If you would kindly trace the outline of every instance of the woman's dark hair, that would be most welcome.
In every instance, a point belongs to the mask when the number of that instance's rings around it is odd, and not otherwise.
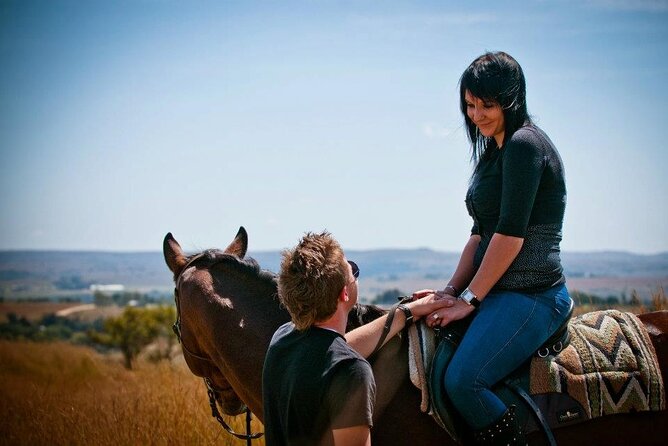
[[[468,117],[465,96],[467,89],[474,96],[485,101],[491,101],[500,104],[503,111],[505,127],[504,144],[520,127],[531,123],[526,104],[526,85],[523,71],[515,59],[503,52],[489,52],[475,59],[464,72],[460,79],[460,107],[464,117],[468,137],[472,145],[472,162],[477,163],[486,153],[486,152],[494,138],[487,138],[480,134],[476,126]]]

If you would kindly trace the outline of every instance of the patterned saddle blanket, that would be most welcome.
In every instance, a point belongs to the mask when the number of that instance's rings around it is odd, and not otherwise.
[[[572,343],[557,356],[545,358],[534,358],[531,364],[530,379],[530,395],[540,395],[554,393],[565,393],[578,402],[585,412],[585,419],[620,413],[665,410],[665,397],[661,373],[656,354],[646,329],[640,320],[633,313],[623,313],[616,310],[606,310],[582,315],[574,319],[569,327]]]
[[[664,386],[656,354],[643,324],[635,315],[614,310],[606,310],[586,314],[572,319],[569,325],[571,344],[557,355],[543,358],[535,357],[509,379],[528,392],[552,428],[568,425],[606,415],[642,411],[666,410]],[[421,410],[430,414],[455,439],[462,437],[458,431],[461,421],[443,391],[442,377],[463,333],[446,337],[444,341],[422,322],[409,328],[409,367],[412,383],[422,391]],[[539,429],[520,399],[504,386],[500,386],[497,393],[507,404],[518,404],[520,417],[524,418],[525,432]]]

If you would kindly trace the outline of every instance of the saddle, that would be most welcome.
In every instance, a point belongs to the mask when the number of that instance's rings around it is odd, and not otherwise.
[[[644,326],[634,315],[613,310],[584,314],[564,323],[529,360],[493,389],[508,406],[515,405],[518,418],[526,433],[543,429],[549,442],[555,444],[551,429],[577,423],[608,414],[647,410],[665,410],[663,384],[657,358]],[[421,347],[430,343],[425,341],[431,335],[437,345],[432,356],[424,350],[416,356],[422,355],[428,399],[426,404],[424,387],[422,410],[430,413],[452,438],[460,442],[469,436],[467,425],[450,402],[444,387],[445,371],[473,318],[468,318],[450,324],[436,333],[421,323],[414,330]],[[570,320],[572,305],[567,315]]]

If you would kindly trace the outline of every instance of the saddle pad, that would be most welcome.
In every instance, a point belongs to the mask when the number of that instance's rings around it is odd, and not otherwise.
[[[586,419],[619,413],[665,410],[665,398],[662,378],[655,351],[644,325],[635,315],[614,310],[606,310],[581,315],[573,319],[569,326],[571,344],[558,355],[532,359],[530,373],[530,394],[564,393],[579,402],[586,412]]]
[[[411,381],[421,392],[421,406],[420,408],[422,412],[431,414],[431,410],[429,397],[428,374],[431,369],[431,365],[436,347],[436,337],[433,329],[427,326],[423,321],[411,325],[408,330],[409,350],[408,348],[409,360],[409,373]]]

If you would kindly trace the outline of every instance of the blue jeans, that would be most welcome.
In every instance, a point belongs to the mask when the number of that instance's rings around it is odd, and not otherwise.
[[[445,376],[445,388],[453,404],[472,428],[478,430],[488,426],[497,421],[507,409],[506,405],[489,389],[525,362],[559,327],[565,320],[571,299],[565,285],[559,285],[539,293],[525,293],[506,291],[489,293],[482,301],[478,311],[452,359]]]

